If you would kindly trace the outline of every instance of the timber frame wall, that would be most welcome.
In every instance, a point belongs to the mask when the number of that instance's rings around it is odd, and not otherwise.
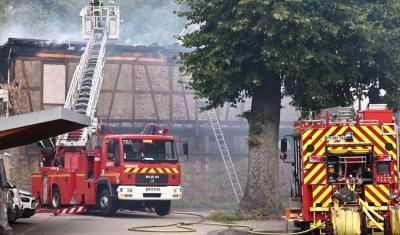
[[[184,48],[176,47],[164,47],[157,45],[125,45],[107,44],[105,68],[105,73],[99,100],[97,104],[97,116],[99,120],[110,124],[116,133],[139,133],[147,123],[156,123],[162,128],[169,128],[171,134],[178,140],[189,140],[190,155],[219,155],[219,151],[214,138],[212,129],[209,122],[207,113],[198,113],[199,108],[204,105],[204,101],[193,99],[194,91],[186,89],[179,81],[189,79],[180,75],[177,65],[170,58]],[[86,43],[82,42],[60,42],[30,39],[11,39],[0,48],[0,83],[6,83],[8,75],[11,82],[20,82],[26,80],[25,84],[21,85],[21,113],[36,111],[63,105],[62,104],[43,103],[44,91],[44,64],[65,65],[65,82],[65,97],[68,93],[69,85]],[[240,113],[249,109],[249,103],[239,105],[237,109],[231,108],[227,105],[217,110],[223,132],[232,156],[243,157],[247,155],[247,147],[245,142],[248,132],[248,125],[246,120],[235,116]],[[37,155],[37,149],[34,144],[26,147],[26,155]]]

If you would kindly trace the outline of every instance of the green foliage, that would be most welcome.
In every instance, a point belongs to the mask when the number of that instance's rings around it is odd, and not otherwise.
[[[243,216],[223,211],[211,211],[209,212],[210,216],[206,218],[211,221],[222,222],[228,222],[239,221],[243,220]]]
[[[211,101],[206,108],[215,108],[227,102],[234,106],[246,97],[252,97],[253,89],[263,84],[272,85],[268,75],[278,74],[285,89],[283,95],[292,97],[294,106],[302,110],[315,110],[338,105],[350,105],[354,100],[354,96],[369,95],[372,102],[389,102],[390,106],[397,109],[400,104],[399,88],[400,88],[399,44],[400,30],[400,1],[345,0],[331,1],[312,0],[308,1],[244,0],[219,1],[215,0],[194,1],[190,0],[175,0],[180,4],[187,4],[192,11],[177,12],[178,16],[187,17],[192,23],[201,24],[200,30],[180,38],[184,46],[197,48],[194,52],[180,54],[176,57],[182,65],[182,71],[193,76],[193,80],[187,84],[196,91],[197,97],[207,98]],[[386,96],[379,96],[379,89],[387,90]]]
[[[260,124],[258,123],[253,124],[250,128],[250,132],[255,135],[258,135],[262,133],[262,128]]]
[[[248,120],[251,114],[251,110],[247,110],[249,111],[245,111],[241,114],[236,115],[236,117],[243,118],[247,120]]]
[[[268,24],[268,40],[274,42],[265,47],[266,59],[275,65],[274,70],[281,69],[285,91],[284,95],[293,96],[293,105],[304,110],[313,110],[318,111],[323,108],[341,105],[350,105],[353,101],[353,96],[369,95],[372,102],[388,101],[393,108],[397,108],[400,104],[398,94],[400,69],[399,64],[399,51],[398,44],[400,20],[400,5],[398,1],[285,1],[280,4],[270,4],[275,19]],[[379,98],[379,89],[385,89],[388,93],[386,98]],[[283,26],[287,30],[281,30]]]
[[[259,146],[260,144],[260,142],[256,139],[252,137],[248,137],[247,139],[246,137],[247,144],[250,146],[254,146],[252,147],[256,146]]]
[[[255,211],[254,213],[256,217],[260,217],[267,216],[268,214],[267,212],[264,208],[260,208],[256,210]]]

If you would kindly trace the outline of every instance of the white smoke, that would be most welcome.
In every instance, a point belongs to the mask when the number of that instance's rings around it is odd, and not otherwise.
[[[81,19],[79,15],[81,8],[88,5],[88,1],[76,0],[70,0],[68,4],[61,1],[50,10],[47,5],[40,5],[39,1],[31,1],[25,0],[27,4],[16,5],[6,9],[7,17],[7,23],[0,25],[0,46],[7,42],[9,38],[40,39],[46,40],[85,41],[81,34]],[[120,6],[122,23],[122,37],[115,43],[134,44],[146,44],[157,43],[161,45],[171,45],[176,41],[173,36],[181,32],[186,20],[175,15],[172,11],[179,7],[174,0],[163,0],[158,2],[158,5],[154,5],[154,1],[136,6],[132,0],[117,0],[116,5]],[[71,10],[71,4],[75,5]],[[69,22],[64,21],[69,18]]]

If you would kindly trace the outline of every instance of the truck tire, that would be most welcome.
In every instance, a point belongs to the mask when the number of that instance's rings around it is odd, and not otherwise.
[[[100,211],[103,216],[110,216],[112,215],[118,210],[117,201],[115,201],[111,200],[111,196],[109,190],[107,189],[103,189],[100,194],[99,197],[99,203]]]
[[[164,216],[168,214],[170,210],[171,206],[171,202],[170,200],[168,201],[160,201],[156,204],[154,208],[157,215],[162,216]]]
[[[385,215],[384,220],[384,227],[383,225],[384,231],[384,235],[388,235],[391,234],[389,222],[387,215],[386,217]]]
[[[61,208],[61,198],[60,191],[58,187],[54,187],[52,190],[52,196],[51,200],[52,208],[59,209],[57,208]]]
[[[326,216],[325,221],[325,235],[331,235],[330,230],[330,223],[329,225],[330,221],[329,216]]]

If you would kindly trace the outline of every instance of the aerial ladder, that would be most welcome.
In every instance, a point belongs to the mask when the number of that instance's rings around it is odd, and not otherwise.
[[[88,40],[85,50],[75,71],[65,103],[64,108],[73,110],[80,113],[91,117],[92,121],[92,126],[70,132],[59,136],[56,145],[65,148],[83,148],[91,149],[90,141],[92,134],[95,130],[97,123],[95,116],[96,107],[104,75],[104,70],[106,46],[107,40],[117,40],[121,34],[121,28],[120,11],[119,7],[114,5],[114,1],[110,1],[113,5],[100,7],[92,6],[87,6],[82,8],[80,15],[82,20],[81,31],[83,38]],[[96,17],[101,26],[99,28],[96,24]],[[93,15],[93,11],[97,11],[99,14]]]

